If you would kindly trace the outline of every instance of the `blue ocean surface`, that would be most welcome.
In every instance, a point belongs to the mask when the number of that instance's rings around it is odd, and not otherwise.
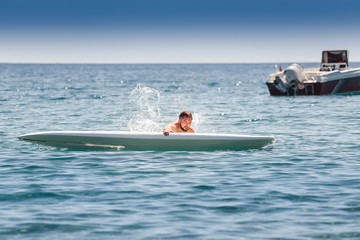
[[[285,97],[273,97],[269,95],[265,82],[269,74],[275,71],[274,64],[131,64],[109,65],[93,64],[0,64],[0,198],[0,239],[360,239],[360,95],[348,95]],[[41,146],[18,140],[19,135],[31,132],[61,130],[109,130],[159,132],[167,124],[176,120],[179,113],[184,110],[192,111],[194,117],[193,126],[196,132],[262,135],[273,135],[277,140],[275,144],[261,149],[238,151],[133,151],[126,150],[78,151]],[[304,63],[304,67],[319,66],[319,63]],[[353,63],[350,67],[359,67],[360,63]]]

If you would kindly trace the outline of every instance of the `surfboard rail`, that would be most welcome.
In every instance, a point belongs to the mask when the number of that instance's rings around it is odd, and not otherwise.
[[[264,147],[275,142],[274,136],[262,136],[246,135],[207,133],[172,133],[168,136],[164,136],[161,132],[135,132],[113,131],[49,131],[47,132],[37,132],[25,134],[18,137],[21,140],[43,145],[61,148],[76,149],[95,149],[100,148],[105,149],[148,150],[231,150],[254,149]]]

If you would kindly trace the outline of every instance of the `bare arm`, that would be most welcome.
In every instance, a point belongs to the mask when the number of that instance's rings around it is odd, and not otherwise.
[[[164,126],[163,133],[166,137],[167,136],[171,133],[172,133],[176,130],[173,130],[177,128],[176,127],[175,123],[170,123],[172,124],[168,124],[165,128]]]

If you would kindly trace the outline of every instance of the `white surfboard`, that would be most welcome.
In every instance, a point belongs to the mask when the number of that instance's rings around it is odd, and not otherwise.
[[[50,132],[41,132],[31,133],[19,136],[19,139],[43,145],[61,148],[76,149],[117,149],[140,150],[183,150],[187,151],[198,150],[235,150],[261,148],[275,142],[275,138],[271,136],[253,136],[245,135],[223,134],[188,133],[172,133],[168,136],[165,136],[161,133],[124,132],[117,131],[54,131]]]

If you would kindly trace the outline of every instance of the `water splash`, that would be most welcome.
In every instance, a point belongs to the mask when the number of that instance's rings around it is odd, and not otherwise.
[[[205,116],[203,114],[199,113],[194,113],[193,112],[192,117],[193,115],[192,126],[195,132],[198,132],[199,131],[199,127],[202,126],[203,122],[207,121],[206,120]]]
[[[174,118],[165,124],[161,114],[161,100],[162,98],[159,91],[155,89],[139,83],[130,93],[129,98],[129,103],[132,108],[132,115],[129,120],[127,126],[130,131],[143,132],[161,132],[163,127],[170,122],[177,121],[177,116],[182,111],[187,110],[183,102],[181,97],[177,95],[171,97],[172,100],[166,102],[172,103],[176,103],[177,106],[174,106],[175,113]],[[192,126],[197,133],[199,128],[206,120],[205,116],[200,113],[192,113],[193,117]],[[175,108],[180,110],[177,114]]]
[[[128,129],[131,131],[148,132],[152,132],[161,131],[163,125],[160,110],[160,92],[157,90],[146,86],[142,84],[138,84],[130,93],[129,98],[129,102],[134,105],[135,111],[134,116],[129,120],[128,125]]]

